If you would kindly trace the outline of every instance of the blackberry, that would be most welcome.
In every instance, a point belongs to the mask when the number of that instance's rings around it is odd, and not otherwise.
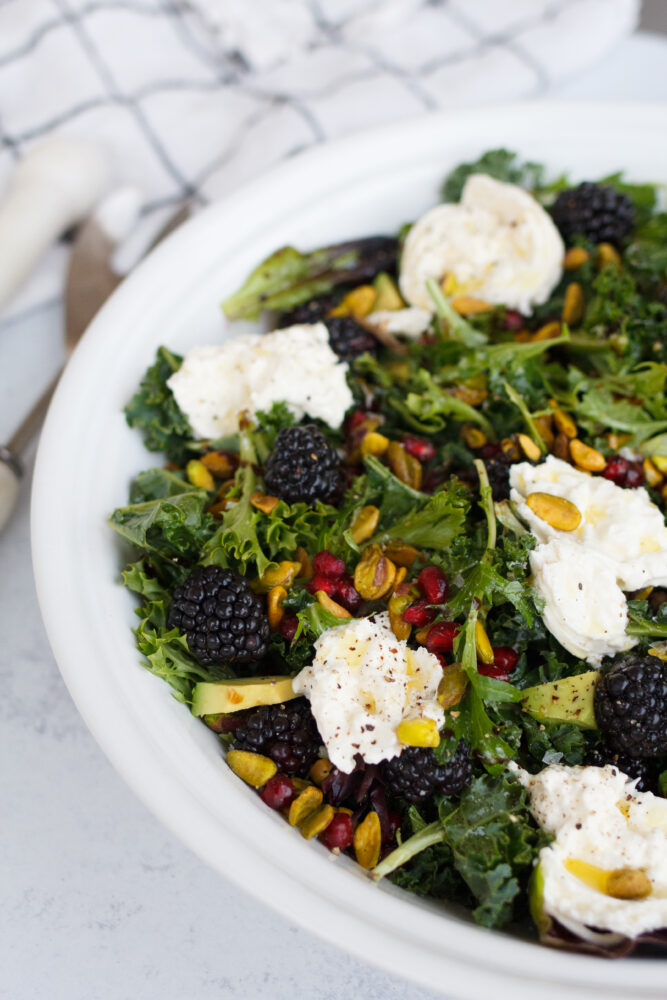
[[[612,765],[629,777],[638,780],[636,788],[642,792],[657,792],[657,774],[653,761],[646,759],[634,758],[622,753],[614,751],[611,747],[603,743],[588,752],[583,763],[587,765],[601,767]]]
[[[293,325],[310,324],[322,321],[337,304],[340,298],[340,294],[326,294],[312,299],[297,306],[292,309],[281,314],[278,320],[278,328],[285,328]]]
[[[314,424],[295,427],[289,427],[280,431],[276,438],[273,450],[268,459],[264,478],[267,492],[291,503],[303,501],[312,505],[317,501],[332,502],[339,498],[345,483],[341,461],[337,453]]]
[[[667,665],[656,657],[630,654],[624,657],[601,676],[595,691],[595,713],[599,727],[605,733],[608,744],[615,750],[634,758],[657,757],[667,753]]]
[[[635,223],[634,207],[630,198],[612,187],[586,182],[574,188],[561,192],[551,209],[552,218],[564,239],[568,241],[576,234],[580,234],[596,244],[603,242],[618,244],[633,230]]]
[[[484,460],[490,487],[492,491],[493,500],[497,502],[508,499],[510,494],[509,471],[512,461],[502,450],[495,455]]]
[[[406,747],[399,756],[387,761],[382,765],[384,781],[388,789],[396,795],[411,802],[420,802],[434,794],[447,795],[457,794],[471,782],[473,770],[468,745],[461,739],[450,759],[443,764],[439,764],[433,751],[427,748]]]
[[[228,570],[213,566],[195,568],[174,592],[168,618],[168,627],[177,629],[186,636],[190,652],[203,666],[226,662],[239,663],[258,660],[266,654],[270,630],[261,599],[252,592],[244,578]]]
[[[353,318],[348,316],[342,317],[328,317],[325,322],[329,332],[329,339],[332,350],[344,361],[351,361],[364,353],[377,353],[378,342],[373,334]]]
[[[266,706],[250,711],[233,731],[233,744],[235,748],[266,755],[273,759],[281,772],[291,775],[306,775],[317,758],[322,742],[307,699],[301,698],[282,705]]]

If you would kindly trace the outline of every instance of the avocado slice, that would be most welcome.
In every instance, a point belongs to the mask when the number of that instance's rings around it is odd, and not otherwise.
[[[531,874],[528,886],[528,896],[530,913],[538,931],[541,940],[548,939],[552,926],[552,921],[545,908],[544,901],[544,873],[540,862],[538,861]]]
[[[192,713],[197,716],[231,713],[260,706],[279,704],[299,696],[292,689],[292,678],[283,676],[265,676],[263,677],[237,678],[216,682],[199,682],[194,686],[192,704]]]
[[[599,671],[589,671],[584,673],[552,682],[545,683],[524,689],[522,703],[523,710],[539,720],[574,724],[586,729],[598,729],[594,708],[594,692],[599,676]]]
[[[373,306],[373,312],[386,310],[393,311],[399,310],[405,308],[405,303],[394,280],[386,272],[381,272],[374,279],[373,286],[376,291],[376,297]]]

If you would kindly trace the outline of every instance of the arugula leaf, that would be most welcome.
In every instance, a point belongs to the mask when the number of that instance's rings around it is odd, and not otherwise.
[[[377,500],[380,511],[380,524],[392,524],[397,519],[405,516],[416,507],[428,501],[428,495],[415,490],[397,478],[389,469],[373,456],[367,456],[364,460],[367,475],[366,478],[364,504]]]
[[[424,430],[431,433],[441,431],[446,425],[445,417],[452,417],[458,421],[475,423],[480,426],[490,440],[495,440],[495,432],[488,420],[479,410],[446,392],[436,384],[431,374],[424,369],[420,369],[415,380],[420,392],[410,392],[404,402],[408,411],[419,419]]]
[[[455,311],[443,292],[440,286],[432,277],[426,280],[426,287],[433,301],[437,317],[445,327],[448,339],[459,341],[467,347],[473,347],[486,343],[487,339],[486,335],[472,326],[465,318]]]
[[[599,425],[604,428],[612,428],[632,434],[634,443],[640,443],[652,436],[667,430],[667,416],[663,419],[654,419],[643,407],[627,399],[616,399],[611,387],[593,387],[583,394],[576,407],[576,413],[579,419],[590,421],[592,425]]]
[[[525,422],[528,433],[543,455],[547,452],[547,447],[540,433],[534,418],[525,403],[520,394],[505,380],[504,385],[505,392],[510,400],[519,410]]]
[[[256,319],[263,310],[285,311],[313,298],[325,294],[341,283],[360,283],[370,279],[381,270],[394,270],[398,248],[397,240],[390,237],[369,237],[303,253],[290,246],[284,247],[271,254],[250,274],[239,290],[225,300],[221,306],[228,319]]]
[[[350,623],[351,619],[347,617],[340,618],[325,608],[315,600],[305,608],[297,612],[297,617],[299,621],[299,628],[296,634],[297,639],[303,632],[312,639],[316,639],[328,629]]]
[[[189,445],[194,436],[187,419],[180,409],[171,391],[166,384],[171,375],[180,368],[183,358],[164,347],[160,347],[157,352],[155,363],[149,367],[141,381],[139,390],[124,409],[128,426],[138,428],[143,432],[144,442],[148,450],[163,452],[173,462],[179,466],[185,463],[190,449]]]
[[[450,481],[445,490],[434,493],[420,510],[415,509],[401,519],[394,522],[391,527],[376,537],[375,541],[382,542],[399,539],[416,547],[437,550],[447,548],[457,536],[463,532],[469,507],[465,489],[460,483]]]
[[[649,619],[638,613],[632,606],[632,602],[629,602],[629,613],[628,611],[629,622],[626,628],[626,632],[631,635],[659,638],[667,638],[667,620]]]
[[[563,325],[561,334],[557,337],[547,340],[519,343],[511,341],[488,345],[479,350],[478,354],[481,365],[497,370],[505,375],[523,365],[528,361],[538,357],[555,347],[571,342],[572,338],[568,326]]]

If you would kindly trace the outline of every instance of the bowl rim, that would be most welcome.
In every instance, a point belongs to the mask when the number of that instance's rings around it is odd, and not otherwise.
[[[203,782],[189,781],[173,761],[167,761],[139,711],[110,676],[90,668],[91,636],[83,609],[93,614],[90,594],[78,594],[79,579],[68,559],[67,543],[78,531],[94,531],[81,507],[72,504],[72,471],[76,468],[68,436],[74,411],[82,418],[95,407],[95,394],[87,373],[104,371],[115,329],[123,325],[125,314],[146,308],[170,271],[177,273],[187,251],[196,256],[216,233],[243,224],[245,210],[272,207],[278,198],[283,213],[305,199],[326,196],[334,166],[338,184],[352,183],[357,171],[378,162],[379,150],[392,154],[395,169],[417,149],[434,147],[434,134],[448,130],[484,135],[483,124],[493,119],[510,122],[508,141],[517,122],[524,128],[580,121],[640,136],[667,122],[667,103],[533,101],[469,109],[462,112],[433,112],[345,137],[302,152],[206,208],[166,240],[129,276],[97,315],[75,353],[55,394],[39,444],[33,485],[31,523],[33,562],[38,598],[51,646],[66,684],[87,725],[118,772],[160,820],[212,867],[290,920],[382,968],[436,990],[455,988],[460,996],[475,997],[492,987],[498,996],[529,997],[538,988],[547,999],[567,988],[573,998],[663,996],[664,961],[651,959],[612,965],[593,957],[556,952],[510,936],[462,922],[429,907],[414,907],[412,926],[405,926],[406,900],[402,892],[390,886],[372,900],[373,883],[348,871],[329,879],[330,859],[307,847],[291,830],[274,827],[274,842],[283,852],[281,866],[257,835],[269,816],[251,830],[242,828],[246,819],[257,815],[255,796],[236,795],[234,814],[223,827],[206,800]],[[84,627],[71,631],[64,609],[72,611]]]

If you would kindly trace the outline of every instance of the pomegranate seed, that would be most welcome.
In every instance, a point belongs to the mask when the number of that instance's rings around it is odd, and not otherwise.
[[[322,590],[330,596],[334,595],[337,585],[337,581],[321,573],[315,573],[311,579],[307,582],[307,590],[314,595],[317,591]]]
[[[620,456],[615,456],[609,460],[602,474],[604,478],[607,478],[619,486],[623,485],[629,464],[628,461]]]
[[[329,550],[323,550],[314,556],[312,563],[315,574],[321,574],[332,579],[338,579],[345,571],[345,564],[343,560],[335,556]]]
[[[436,614],[436,610],[430,607],[428,601],[422,599],[414,602],[407,607],[402,616],[405,622],[421,628],[431,623]]]
[[[354,832],[352,817],[344,813],[336,813],[328,826],[321,835],[321,842],[330,850],[338,849],[344,850],[352,845]]]
[[[477,668],[479,674],[503,681],[509,681],[509,674],[505,668],[491,664],[478,663]]]
[[[278,631],[281,636],[291,643],[296,633],[299,623],[296,614],[286,613],[278,624]]]
[[[335,596],[346,609],[352,613],[356,612],[363,602],[363,599],[356,589],[352,577],[347,574],[343,574],[336,582]]]
[[[644,476],[641,462],[631,462],[625,478],[625,488],[636,488],[644,484]]]
[[[607,463],[602,475],[619,486],[623,486],[630,462],[620,456],[613,456]]]
[[[429,441],[413,436],[407,435],[402,438],[403,447],[407,453],[416,458],[423,463],[429,462],[435,457],[436,451],[435,446]]]
[[[441,569],[436,566],[429,565],[423,568],[419,574],[417,580],[418,587],[423,597],[431,604],[441,604],[446,601],[448,590],[448,586],[447,581]]]
[[[429,652],[439,654],[452,652],[455,638],[460,633],[460,626],[453,622],[440,622],[435,624],[430,628],[426,638],[426,647]]]
[[[517,310],[506,310],[505,321],[505,328],[512,331],[520,330],[525,324],[524,318]]]
[[[503,646],[501,647],[493,647],[494,660],[492,665],[502,669],[509,674],[516,666],[520,655],[511,647]]]
[[[382,843],[384,844],[393,842],[396,838],[396,834],[401,825],[401,814],[395,811],[389,811],[387,815],[388,822],[385,825],[385,829],[382,830]]]
[[[619,455],[611,457],[607,463],[606,467],[602,474],[604,478],[608,479],[618,486],[624,488],[636,488],[644,484],[644,476],[641,462],[628,460]]]
[[[502,451],[500,444],[494,443],[488,443],[479,450],[480,457],[484,460],[487,460],[495,457]]]
[[[293,800],[296,796],[296,790],[290,778],[282,774],[277,774],[270,778],[267,782],[260,794],[260,798],[271,808],[275,810],[279,810],[290,805]]]
[[[357,409],[353,411],[351,415],[347,419],[345,427],[346,434],[350,434],[353,430],[366,420],[368,415],[365,411]]]

